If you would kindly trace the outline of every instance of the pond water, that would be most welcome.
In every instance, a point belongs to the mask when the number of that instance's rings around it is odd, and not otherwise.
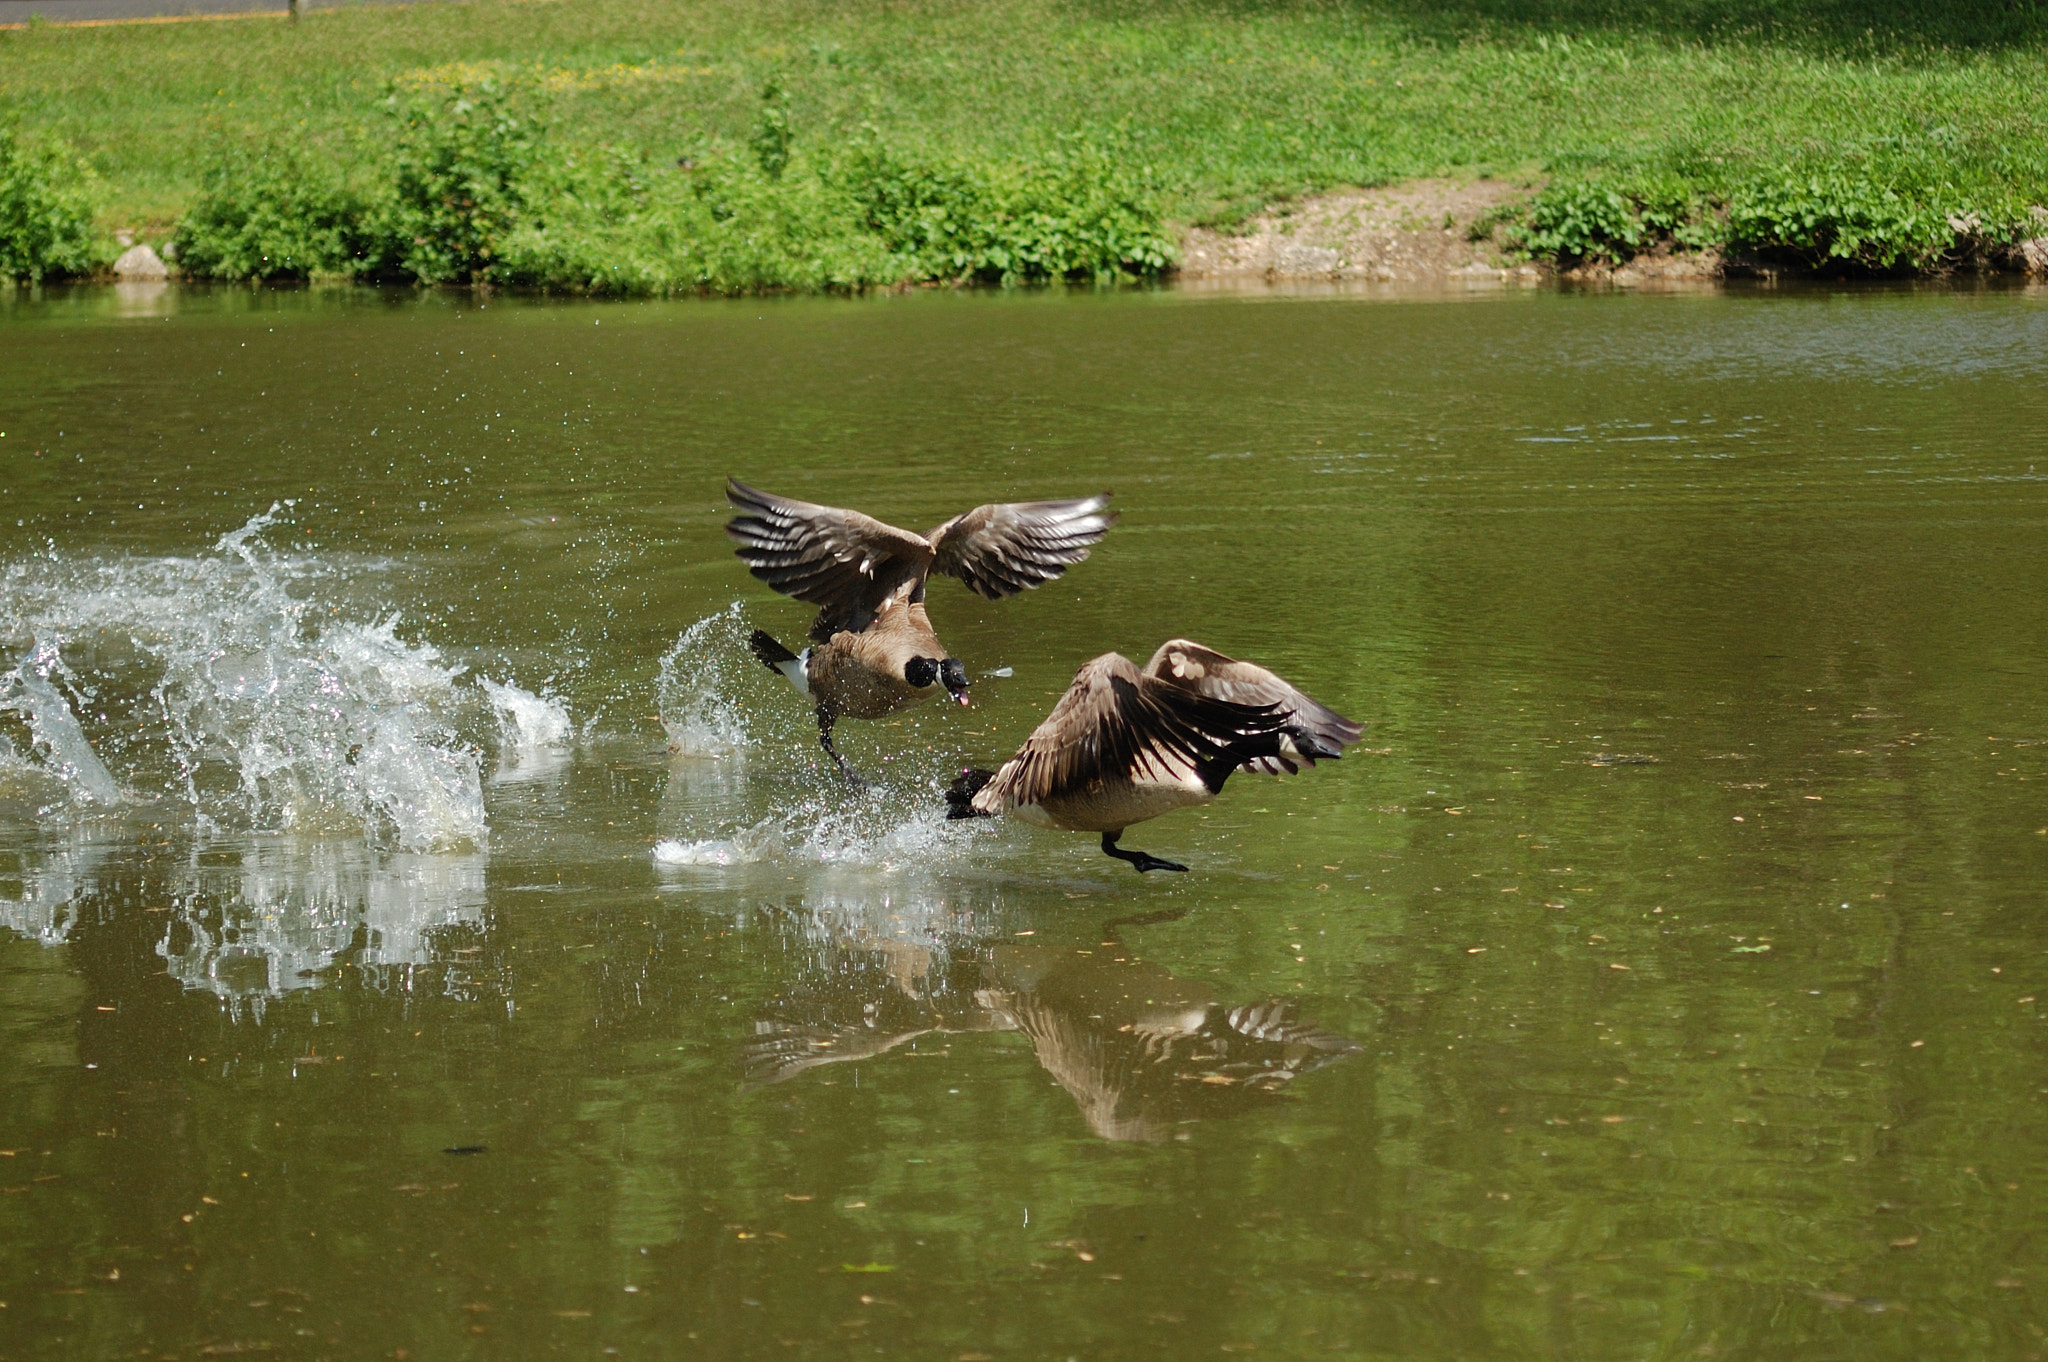
[[[0,303],[0,1357],[911,1357],[2020,1358],[2048,1351],[2048,294],[2024,290],[1881,289],[1417,300],[1032,294],[624,305],[319,293],[79,291]],[[743,652],[751,627],[799,637],[810,611],[751,580],[722,536],[724,474],[920,528],[984,500],[1113,492],[1124,519],[1066,579],[1001,604],[935,581],[929,607],[977,699],[840,730],[867,792],[838,783],[799,698]],[[1086,658],[1179,635],[1260,661],[1370,728],[1347,758],[1286,781],[1240,776],[1214,805],[1136,828],[1126,842],[1193,867],[1140,878],[1081,836],[941,818],[948,777],[1013,750]]]

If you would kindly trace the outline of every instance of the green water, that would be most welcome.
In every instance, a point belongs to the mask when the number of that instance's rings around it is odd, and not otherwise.
[[[352,295],[73,292],[0,304],[0,906],[0,1358],[792,1357],[2021,1358],[2048,1353],[2048,652],[2048,294],[1880,290],[1425,301],[1028,295],[610,306]],[[936,582],[932,618],[977,678],[975,704],[840,730],[875,790],[849,796],[825,767],[799,699],[736,650],[746,626],[799,636],[809,613],[749,579],[719,531],[723,474],[922,528],[982,500],[1114,491],[1124,520],[1067,579],[1003,604]],[[1350,757],[1287,782],[1235,779],[1215,806],[1134,828],[1126,843],[1194,867],[1140,878],[1077,835],[937,820],[944,779],[1014,749],[1084,659],[1178,635],[1261,661],[1370,728]],[[455,794],[422,834],[351,802],[381,775],[433,768]],[[96,800],[63,764],[31,694],[60,698],[120,793]],[[521,745],[482,697],[481,676],[551,700],[574,732]],[[190,688],[258,675],[318,682],[263,724]],[[1330,1049],[1220,1039],[1228,1010],[1277,1000]],[[215,542],[288,500],[241,548]]]

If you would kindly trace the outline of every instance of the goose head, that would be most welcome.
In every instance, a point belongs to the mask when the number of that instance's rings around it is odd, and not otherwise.
[[[968,678],[964,666],[958,659],[949,657],[939,664],[938,674],[941,682],[956,701],[963,706],[969,705]]]

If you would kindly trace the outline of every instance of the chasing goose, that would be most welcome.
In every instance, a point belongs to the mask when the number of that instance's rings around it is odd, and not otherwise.
[[[958,578],[985,599],[1002,599],[1052,579],[1084,559],[1117,517],[1105,511],[1109,493],[1073,500],[982,505],[922,535],[893,527],[861,513],[775,496],[727,478],[727,497],[740,513],[725,527],[753,574],[783,594],[819,606],[807,649],[794,653],[761,629],[751,634],[749,649],[769,668],[782,674],[815,704],[822,746],[850,781],[860,780],[832,743],[833,724],[840,718],[877,719],[919,702],[943,688],[962,705],[969,704],[966,668],[938,641],[924,608],[926,581],[933,571]]]
[[[1270,671],[1180,638],[1162,645],[1142,671],[1116,652],[1103,655],[1081,667],[1068,691],[1015,755],[996,771],[966,769],[947,792],[948,819],[1010,815],[1054,829],[1102,833],[1102,851],[1146,870],[1186,871],[1183,865],[1117,846],[1125,828],[1175,809],[1212,801],[1235,770],[1288,775],[1321,759],[1337,759],[1364,729],[1310,698]]]

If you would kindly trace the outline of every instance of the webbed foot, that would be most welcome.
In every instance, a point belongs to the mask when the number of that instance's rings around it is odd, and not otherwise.
[[[1122,832],[1102,834],[1102,850],[1109,856],[1131,863],[1140,874],[1154,870],[1178,872],[1188,872],[1187,866],[1139,851],[1122,849],[1117,845]]]

